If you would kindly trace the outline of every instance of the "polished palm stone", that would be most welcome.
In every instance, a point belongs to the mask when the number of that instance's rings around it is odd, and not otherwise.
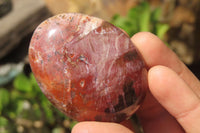
[[[147,85],[147,76],[144,62],[138,51],[126,33],[109,23],[101,19],[78,13],[70,13],[66,14],[61,14],[50,18],[40,24],[33,34],[29,49],[29,58],[31,67],[37,81],[42,91],[51,102],[61,111],[73,119],[80,121],[96,121],[119,122],[129,118],[138,108],[141,102],[144,98]]]

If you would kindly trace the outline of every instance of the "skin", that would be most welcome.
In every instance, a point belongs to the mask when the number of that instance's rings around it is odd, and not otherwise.
[[[134,35],[131,39],[142,55],[145,61],[148,68],[148,79],[149,89],[146,97],[143,103],[140,108],[137,112],[138,117],[142,125],[143,129],[145,133],[185,133],[183,132],[192,133],[196,133],[200,132],[200,125],[199,127],[200,119],[200,82],[193,74],[179,59],[174,52],[171,51],[159,38],[152,34],[147,32],[142,32]],[[126,121],[120,124],[100,122],[80,122],[73,128],[72,133],[134,133],[134,129],[131,125],[131,121]]]

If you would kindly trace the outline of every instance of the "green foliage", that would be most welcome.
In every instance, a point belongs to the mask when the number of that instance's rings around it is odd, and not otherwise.
[[[166,24],[160,22],[161,12],[161,8],[157,8],[153,10],[151,9],[149,4],[146,2],[142,2],[141,4],[129,10],[128,14],[125,16],[116,15],[112,18],[111,23],[115,24],[114,25],[123,29],[130,35],[128,36],[132,36],[136,33],[142,31],[146,31],[151,32],[158,36],[159,38],[163,39],[164,35],[169,28],[170,27]]]
[[[5,118],[0,116],[0,127],[4,127],[4,126],[8,125],[8,120]]]
[[[8,105],[9,101],[9,93],[6,89],[2,88],[0,88],[0,115],[1,113],[1,112],[3,109],[4,108]]]
[[[31,72],[29,76],[24,75],[26,74],[21,73],[14,79],[13,84],[13,88],[5,89],[7,88],[0,88],[0,132],[2,131],[6,133],[7,132],[19,132],[20,127],[25,132],[57,132],[61,131],[60,129],[72,128],[76,122],[70,119],[63,114],[59,111],[53,106],[52,105],[43,94],[40,89],[32,73]],[[70,124],[69,127],[64,127],[63,123],[65,119],[70,120]],[[33,124],[36,122],[40,122],[42,126],[38,127]],[[62,128],[57,128],[57,127],[61,127]]]
[[[31,92],[32,90],[32,85],[29,79],[28,80],[28,76],[27,78],[24,74],[20,74],[15,78],[14,83],[14,87],[18,90],[24,92]]]

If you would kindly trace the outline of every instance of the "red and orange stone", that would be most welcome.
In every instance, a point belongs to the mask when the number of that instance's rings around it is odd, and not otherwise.
[[[67,14],[61,14],[48,19],[39,25],[35,31],[32,38],[29,49],[29,58],[31,67],[37,81],[42,91],[51,102],[60,110],[68,116],[79,121],[95,121],[120,122],[130,117],[138,108],[145,95],[145,91],[147,87],[145,64],[140,55],[128,36],[118,28],[109,23],[98,18],[76,13],[69,13]]]

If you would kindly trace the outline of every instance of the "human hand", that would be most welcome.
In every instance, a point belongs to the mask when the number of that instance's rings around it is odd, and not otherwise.
[[[137,112],[138,117],[142,125],[143,129],[145,133],[181,133],[185,132],[192,133],[200,133],[200,82],[192,73],[178,58],[161,40],[152,34],[147,32],[142,32],[133,36],[132,39],[133,42],[138,49],[142,55],[147,65],[148,69],[148,78],[149,90],[143,103],[140,108]],[[130,129],[120,124],[113,123],[99,122],[80,122],[73,128],[72,133],[133,133],[134,129],[132,128]]]

